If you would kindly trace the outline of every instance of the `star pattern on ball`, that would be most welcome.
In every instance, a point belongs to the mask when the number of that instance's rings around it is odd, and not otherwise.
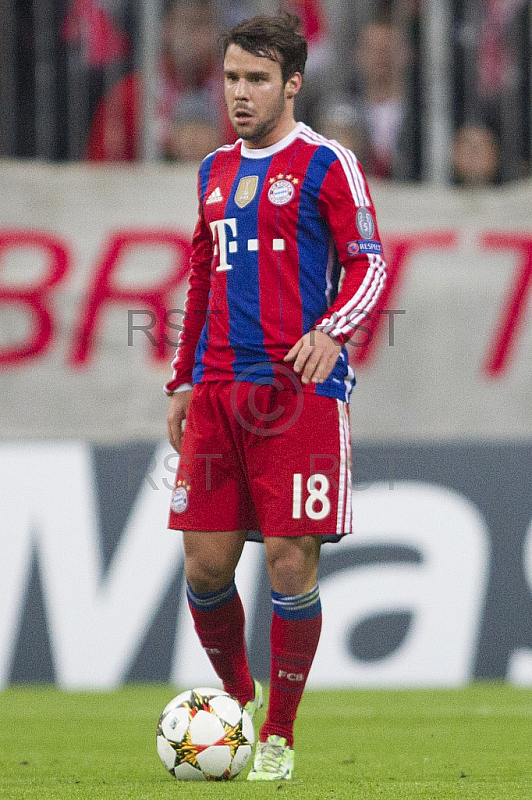
[[[216,746],[229,746],[232,762],[239,747],[249,743],[242,730],[242,719],[235,726],[231,725],[226,721],[220,719],[225,731],[224,736],[217,741],[209,745],[200,745],[192,743],[190,729],[187,730],[181,742],[171,742],[176,751],[177,756],[180,763],[187,762],[197,769],[202,770],[197,761],[197,756],[209,747]],[[217,716],[215,712],[210,706],[206,697],[193,692],[190,699],[183,704],[190,709],[190,717],[193,718],[201,709]]]
[[[176,733],[174,737],[170,731],[176,728],[171,719],[165,730],[163,726],[166,715],[162,715],[158,723],[157,735],[164,739],[171,747],[175,755],[172,768],[168,765],[162,755],[163,762],[169,771],[177,777],[177,768],[187,764],[207,781],[222,781],[232,779],[242,768],[240,762],[236,773],[232,771],[234,762],[241,747],[245,746],[247,750],[251,750],[251,744],[244,732],[242,713],[235,713],[238,704],[233,697],[232,701],[236,706],[229,720],[224,718],[223,713],[211,705],[211,701],[218,696],[217,692],[210,693],[192,690],[179,702],[179,707],[186,710],[187,727],[184,731],[182,723],[178,728],[183,734]],[[211,774],[208,766],[210,755],[206,754],[206,760],[200,756],[211,748],[225,748],[228,766],[223,773]],[[202,713],[211,716],[217,721],[213,728],[204,715],[199,720],[199,729],[193,722]],[[201,729],[208,737],[199,740],[203,743],[198,744],[198,733]]]
[[[197,756],[207,748],[207,746],[199,745],[192,743],[190,731],[189,732],[188,728],[183,738],[180,742],[174,742],[170,741],[170,743],[175,749],[177,759],[179,763],[188,763],[201,772],[201,768],[197,760]]]
[[[190,717],[192,718],[201,710],[214,713],[209,705],[210,696],[202,695],[192,691],[189,700],[183,702],[183,706],[190,709]]]
[[[222,745],[227,745],[230,747],[231,755],[231,761],[233,760],[237,751],[240,746],[249,744],[248,740],[243,733],[242,726],[242,719],[237,724],[233,726],[226,722],[222,721],[222,723],[225,729],[225,734],[223,738],[215,744]]]

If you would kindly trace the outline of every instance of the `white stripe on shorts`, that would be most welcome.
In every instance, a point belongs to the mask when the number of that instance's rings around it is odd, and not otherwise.
[[[344,532],[349,533],[353,531],[352,493],[352,483],[351,464],[352,454],[350,444],[350,430],[348,408],[346,404],[343,404],[343,408],[342,410],[344,422],[347,454],[346,462],[347,468],[347,480],[346,503],[346,515]]]
[[[339,423],[340,458],[339,471],[338,499],[337,514],[337,524],[336,533],[343,533],[350,529],[345,529],[346,519],[346,512],[348,503],[350,507],[350,484],[348,480],[348,476],[350,471],[349,458],[349,440],[345,422],[346,418],[346,405],[344,401],[337,399],[337,403]]]

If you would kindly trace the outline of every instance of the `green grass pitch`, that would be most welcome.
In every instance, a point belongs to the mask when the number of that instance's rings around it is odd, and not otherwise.
[[[160,710],[179,690],[167,685],[131,685],[110,693],[64,693],[50,687],[11,687],[0,693],[0,799],[9,800],[72,798],[83,800],[150,800],[230,798],[283,798],[287,800],[399,800],[473,798],[496,800],[532,798],[532,690],[485,682],[458,690],[413,691],[364,690],[306,691],[296,726],[296,777],[292,782],[248,783],[243,779],[247,771],[230,783],[184,783],[173,780],[159,760],[155,746],[155,729]]]

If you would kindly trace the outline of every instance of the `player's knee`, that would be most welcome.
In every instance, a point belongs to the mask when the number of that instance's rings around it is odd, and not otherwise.
[[[200,558],[188,557],[185,562],[185,572],[187,580],[194,592],[200,594],[215,591],[227,585],[234,577],[234,570],[229,566],[223,563],[213,563],[205,562]]]
[[[267,547],[266,553],[268,570],[272,587],[276,591],[286,594],[297,594],[307,592],[315,586],[317,579],[317,569],[319,553],[319,549],[314,542],[307,542],[282,539]]]
[[[187,580],[195,592],[202,593],[216,591],[230,583],[233,578],[243,545],[242,535],[238,532],[214,533],[184,532],[185,572]]]

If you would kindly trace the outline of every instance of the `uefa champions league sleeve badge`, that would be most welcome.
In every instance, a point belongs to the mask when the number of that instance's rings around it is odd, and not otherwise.
[[[357,210],[356,219],[357,229],[360,235],[364,239],[372,239],[375,232],[375,223],[371,212],[366,207],[362,206]]]

